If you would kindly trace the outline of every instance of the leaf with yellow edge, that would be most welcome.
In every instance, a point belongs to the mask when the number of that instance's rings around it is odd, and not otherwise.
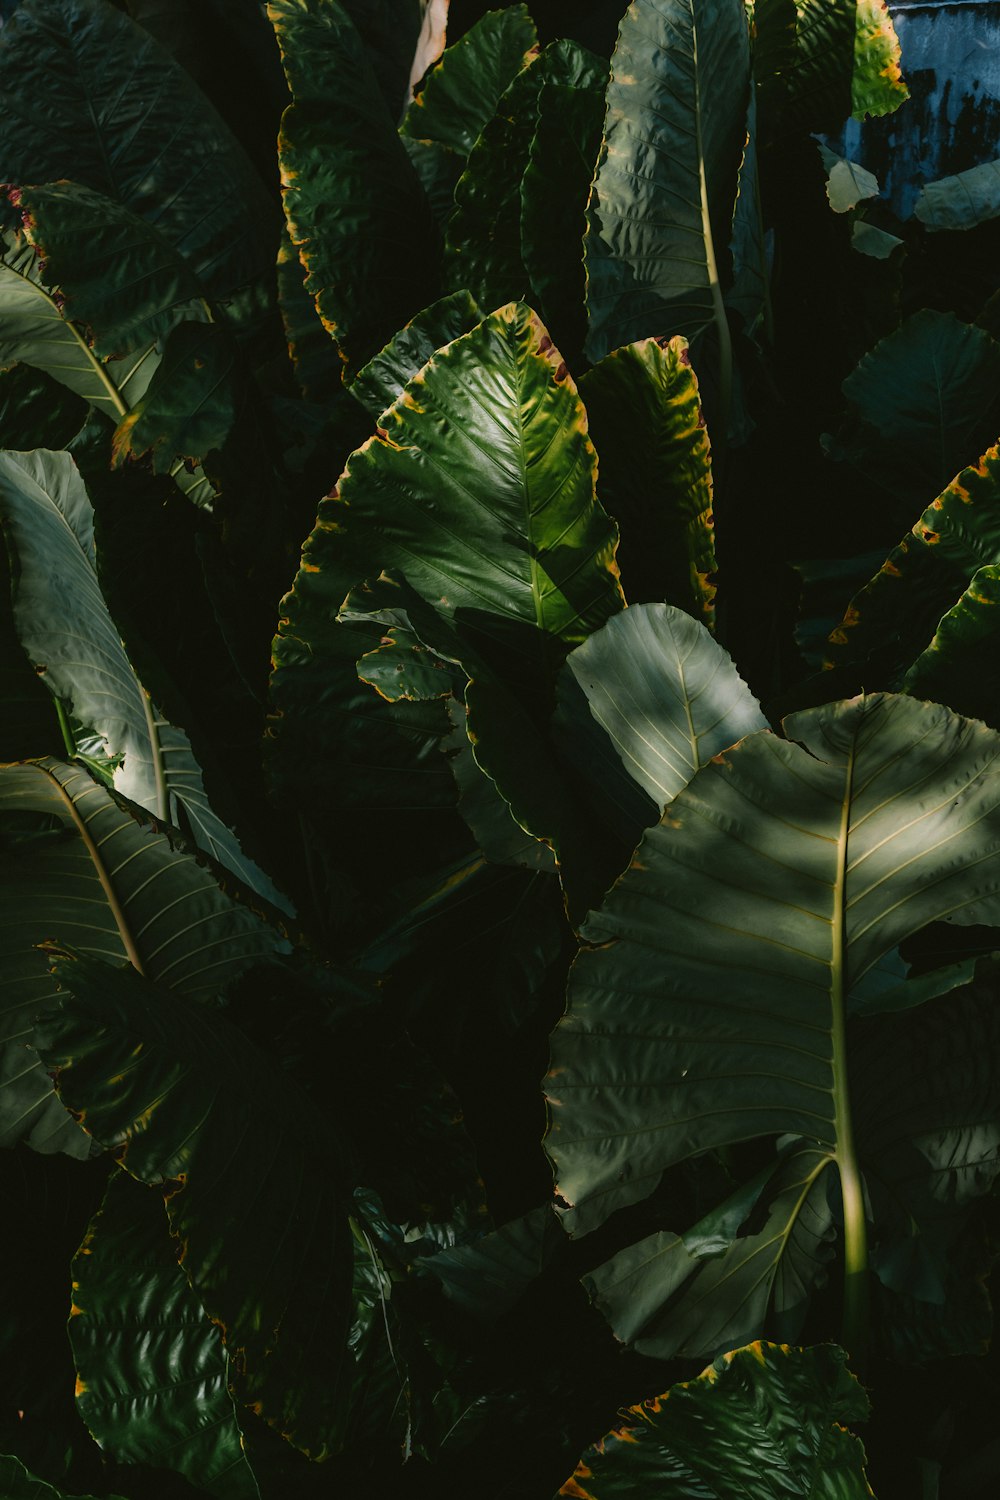
[[[851,98],[851,111],[854,118],[862,120],[867,116],[883,116],[892,113],[909,98],[909,90],[902,77],[900,66],[900,43],[885,0],[857,0],[857,12]]]
[[[806,1349],[758,1342],[721,1356],[696,1379],[675,1385],[666,1392],[622,1412],[623,1422],[588,1450],[558,1494],[581,1500],[632,1500],[638,1496],[669,1495],[670,1500],[704,1500],[708,1496],[741,1496],[745,1500],[783,1500],[792,1495],[808,1500],[864,1500],[873,1495],[864,1474],[865,1450],[844,1424],[865,1420],[869,1407],[867,1396],[847,1367],[847,1353],[832,1344]]]

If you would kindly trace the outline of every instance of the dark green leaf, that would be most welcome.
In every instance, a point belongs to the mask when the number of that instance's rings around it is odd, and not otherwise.
[[[286,225],[283,229],[277,263],[278,300],[290,355],[302,393],[308,400],[330,400],[341,388],[341,364],[335,344],[321,322],[313,299],[306,290],[304,284],[306,273],[297,250],[292,242]]]
[[[869,1409],[866,1393],[847,1369],[845,1352],[831,1344],[809,1349],[758,1343],[722,1356],[696,1380],[685,1382],[622,1413],[625,1420],[585,1454],[559,1494],[582,1500],[622,1500],[660,1492],[680,1500],[702,1500],[706,1496],[739,1494],[749,1500],[775,1500],[793,1494],[807,1500],[869,1500],[872,1494],[864,1475],[865,1450],[844,1424],[865,1420]]]
[[[376,84],[370,62],[354,24],[340,4],[314,0],[273,0],[268,13],[275,27],[293,102],[283,114],[279,145],[285,212],[291,238],[307,271],[306,287],[349,369],[355,370],[381,349],[391,335],[432,299],[436,291],[432,226],[424,192]]]
[[[18,184],[69,179],[117,200],[152,226],[190,263],[196,275],[238,326],[255,327],[272,302],[275,214],[267,193],[242,150],[196,85],[150,35],[104,0],[26,0],[0,37],[0,112],[7,123],[0,153],[0,181]]]
[[[352,1355],[346,1347],[350,1254],[342,1181],[342,1146],[314,1104],[232,1025],[215,1013],[142,978],[133,969],[112,967],[89,958],[63,956],[57,963],[58,979],[72,992],[35,1030],[35,1044],[57,1077],[61,1097],[100,1144],[122,1150],[127,1171],[142,1181],[164,1186],[171,1232],[180,1243],[180,1264],[209,1315],[223,1330],[237,1393],[303,1451],[318,1459],[338,1448],[348,1416],[338,1397],[339,1381],[349,1378]]]
[[[958,712],[1000,727],[1000,654],[997,650],[997,636],[1000,629],[1000,564],[989,564],[975,571],[964,593],[940,619],[932,639],[907,672],[902,683],[903,689],[914,697],[946,702]]]
[[[469,1243],[445,1249],[423,1261],[424,1270],[441,1284],[445,1296],[467,1315],[487,1323],[502,1317],[513,1307],[529,1285],[564,1251],[566,1243],[550,1206],[544,1205]]]
[[[603,146],[590,208],[586,250],[589,318],[588,357],[596,361],[620,345],[651,336],[696,335],[721,316],[721,286],[728,276],[727,260],[749,96],[750,68],[746,14],[738,0],[710,0],[695,11],[690,0],[635,0],[623,18],[612,65]]]
[[[161,1193],[144,1188],[120,1171],[111,1179],[105,1199],[73,1261],[73,1299],[68,1329],[77,1369],[77,1411],[93,1435],[114,1461],[174,1469],[219,1500],[251,1500],[260,1493],[242,1451],[240,1430],[227,1384],[228,1362],[216,1327],[210,1322],[177,1261]]]
[[[614,351],[581,378],[580,391],[587,409],[589,429],[599,456],[598,491],[602,504],[620,525],[621,541],[617,558],[630,604],[666,601],[711,626],[714,618],[715,558],[711,451],[700,402],[698,384],[683,337],[668,340],[647,339]]]
[[[360,370],[351,385],[351,391],[366,408],[376,422],[399,397],[408,383],[437,351],[474,328],[482,321],[483,313],[468,291],[463,289],[450,294],[423,310],[393,337],[382,351]]]
[[[0,1455],[0,1491],[7,1500],[95,1500],[92,1496],[67,1495],[64,1491],[58,1490],[29,1473],[16,1457]],[[108,1496],[105,1500],[122,1500],[121,1496]]]
[[[284,945],[277,934],[220,890],[214,877],[166,836],[138,820],[135,809],[124,809],[80,768],[45,760],[0,768],[0,888],[9,918],[0,955],[0,1038],[4,1051],[4,1083],[0,1098],[3,1138],[7,1145],[26,1137],[36,1149],[86,1155],[87,1142],[54,1097],[45,1071],[26,1046],[32,1019],[55,990],[40,944],[54,939],[73,943],[82,951],[110,961],[131,957],[150,977],[201,1000],[214,996],[244,968]],[[42,828],[18,839],[26,815]]]

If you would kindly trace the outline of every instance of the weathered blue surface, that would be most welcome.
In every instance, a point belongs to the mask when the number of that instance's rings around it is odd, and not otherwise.
[[[922,185],[936,179],[1000,157],[1000,0],[897,1],[889,6],[901,42],[903,74],[912,96],[893,116],[861,124],[849,122],[836,149],[876,173],[884,195],[900,218],[909,218]]]

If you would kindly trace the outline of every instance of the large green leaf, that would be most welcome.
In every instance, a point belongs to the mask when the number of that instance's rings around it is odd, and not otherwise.
[[[1000,345],[982,329],[959,321],[953,314],[924,309],[914,314],[867,353],[843,383],[843,390],[856,415],[856,425],[846,438],[844,456],[863,470],[864,476],[907,506],[906,519],[940,492],[960,470],[996,441],[1000,429]]]
[[[282,117],[279,151],[288,231],[307,271],[306,287],[349,368],[356,369],[374,355],[397,329],[434,298],[436,287],[431,220],[424,193],[375,81],[370,62],[353,22],[337,0],[272,0],[268,13],[275,27],[293,101]]]
[[[901,49],[892,18],[885,0],[857,0],[853,65],[851,85],[851,112],[855,119],[864,120],[866,116],[879,117],[892,113],[909,98],[909,91],[902,77],[900,66]]]
[[[846,999],[856,981],[905,937],[932,921],[994,922],[1000,914],[1000,736],[937,705],[878,694],[799,713],[785,721],[786,741],[762,732],[714,759],[668,807],[660,825],[647,834],[630,869],[583,929],[589,943],[573,965],[568,1012],[554,1034],[548,1089],[551,1119],[548,1143],[569,1228],[586,1233],[616,1208],[646,1196],[667,1166],[710,1148],[765,1135],[800,1134],[836,1160],[855,1215],[860,1203],[859,1171],[852,1129],[846,1039]]]
[[[492,117],[503,93],[526,62],[527,54],[537,42],[537,35],[526,4],[521,3],[485,13],[455,44],[447,48],[426,79],[403,119],[400,133],[416,142],[435,142],[453,153],[456,178],[482,131]]]
[[[946,638],[965,633],[966,626],[989,627],[988,586],[985,601],[973,600],[973,580],[982,568],[1000,563],[1000,447],[991,447],[975,466],[963,469],[930,506],[850,604],[841,622],[829,637],[828,664],[838,665],[843,661],[874,661],[883,681],[906,668],[940,622]],[[952,605],[956,609],[948,625],[942,619]]]
[[[634,848],[646,826],[655,820],[703,766],[744,736],[767,727],[767,720],[726,652],[703,627],[678,608],[661,605],[632,605],[570,654],[563,671],[557,722],[560,748],[593,787],[594,800]],[[580,698],[566,691],[574,681],[594,723],[604,732],[598,739],[581,725]],[[640,786],[650,800],[639,810],[628,783]]]
[[[117,1172],[72,1264],[73,1298],[68,1329],[77,1369],[77,1411],[97,1441],[116,1461],[173,1469],[219,1500],[252,1500],[260,1493],[243,1453],[240,1431],[227,1385],[228,1362],[216,1328],[208,1319],[177,1261],[161,1194]]]
[[[587,220],[587,203],[599,153],[604,116],[604,93],[609,75],[603,60],[575,85],[544,77],[538,100],[535,128],[520,185],[521,258],[530,283],[531,299],[559,345],[572,360],[582,347],[586,335],[585,286],[583,246]]]
[[[190,828],[197,845],[270,901],[282,904],[272,884],[242,852],[236,838],[212,810],[188,738],[158,715],[130,663],[104,599],[97,579],[91,502],[71,456],[38,450],[28,454],[0,453],[0,518],[17,563],[12,587],[14,620],[22,647],[44,684],[81,722],[101,735],[108,758],[124,760],[115,777],[116,790],[160,819]]]
[[[778,1500],[793,1495],[806,1500],[869,1500],[872,1495],[864,1474],[865,1453],[860,1442],[845,1428],[848,1422],[864,1421],[869,1411],[868,1398],[847,1368],[845,1352],[830,1344],[808,1349],[756,1343],[723,1356],[703,1374],[623,1412],[623,1423],[585,1452],[575,1472],[558,1493],[581,1500],[625,1500],[638,1495],[663,1494],[677,1500],[702,1500],[708,1496],[745,1496],[747,1500]]]
[[[0,888],[8,918],[0,954],[2,1073],[0,1118],[5,1145],[26,1137],[36,1149],[86,1153],[86,1141],[54,1097],[46,1073],[27,1046],[34,1017],[55,990],[40,944],[55,939],[107,960],[129,959],[148,976],[198,999],[211,998],[245,967],[282,946],[281,939],[249,910],[222,893],[214,877],[191,856],[119,804],[80,767],[42,760],[0,768]]]
[[[0,1491],[7,1500],[94,1500],[94,1497],[76,1495],[70,1496],[29,1473],[15,1456],[0,1455]],[[121,1496],[110,1495],[106,1500],[122,1500]]]
[[[197,86],[149,34],[104,0],[26,0],[0,37],[0,117],[6,121],[0,157],[0,181],[19,184],[70,179],[115,199],[150,224],[191,264],[198,278],[237,325],[254,327],[272,300],[275,213],[267,193],[243,151]]]
[[[1000,160],[994,160],[926,184],[922,187],[914,207],[914,215],[931,230],[966,230],[1000,215]]]
[[[715,560],[711,451],[700,402],[698,384],[683,337],[669,340],[646,339],[614,351],[581,378],[580,391],[586,405],[590,432],[599,456],[598,490],[602,504],[619,523],[621,539],[617,558],[630,604],[665,601],[712,625]]]
[[[564,89],[599,90],[607,76],[601,62],[575,43],[567,40],[551,43],[539,54],[529,54],[528,62],[506,90],[472,150],[455,190],[454,208],[446,227],[445,274],[452,287],[467,287],[484,307],[491,308],[528,294],[529,278],[523,257],[522,186],[539,117],[541,91],[550,83]]]
[[[900,44],[884,0],[756,0],[755,19],[759,39],[753,62],[767,112],[777,106],[785,129],[838,131],[849,114],[859,119],[893,113],[909,96],[900,72]]]
[[[463,289],[450,294],[424,309],[393,337],[386,346],[358,373],[351,386],[351,392],[366,408],[375,421],[398,399],[407,384],[440,348],[473,329],[482,321],[483,313],[467,290]]]
[[[186,1276],[212,1319],[222,1328],[237,1393],[290,1441],[319,1460],[338,1447],[348,1415],[337,1394],[354,1361],[346,1346],[351,1260],[343,1192],[344,1150],[333,1128],[311,1099],[260,1050],[220,1014],[142,978],[135,970],[68,955],[57,962],[58,977],[71,993],[35,1029],[35,1044],[56,1076],[61,1097],[99,1143],[122,1151],[125,1167],[138,1180],[164,1186],[168,1217]]]
[[[623,19],[612,64],[603,147],[591,202],[586,249],[589,318],[588,357],[596,361],[618,346],[646,337],[683,333],[691,340],[715,320],[724,338],[722,295],[749,97],[750,69],[746,14],[740,0],[709,0],[695,9],[690,0],[634,0]]]

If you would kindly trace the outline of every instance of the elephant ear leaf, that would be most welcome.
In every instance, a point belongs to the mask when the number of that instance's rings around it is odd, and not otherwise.
[[[683,1383],[622,1413],[624,1421],[587,1452],[558,1494],[581,1500],[622,1500],[640,1494],[669,1493],[672,1500],[700,1500],[704,1495],[742,1495],[748,1500],[776,1500],[791,1492],[809,1498],[836,1494],[839,1500],[871,1500],[872,1493],[864,1474],[864,1447],[847,1429],[847,1423],[865,1421],[870,1407],[864,1391],[847,1367],[847,1355],[833,1344],[804,1349],[758,1342],[722,1356],[697,1379]]]
[[[289,234],[307,271],[306,287],[326,328],[340,348],[347,370],[352,373],[380,350],[395,331],[436,296],[430,215],[424,192],[376,83],[372,66],[354,23],[341,5],[314,0],[274,0],[267,9],[277,35],[293,101],[283,114],[278,149]]]
[[[114,776],[115,789],[163,821],[190,827],[197,845],[275,905],[283,901],[263,873],[243,853],[235,836],[214,813],[207,799],[200,770],[185,734],[160,718],[135,674],[107,608],[97,576],[92,505],[71,455],[38,450],[27,454],[0,453],[0,518],[17,564],[13,593],[14,622],[25,653],[52,694],[83,724],[100,734],[109,760],[121,762]]]
[[[768,733],[751,735],[704,767],[646,835],[630,868],[583,929],[589,944],[573,964],[568,1011],[553,1036],[548,1147],[571,1230],[587,1232],[614,1209],[645,1197],[667,1166],[716,1146],[768,1135],[802,1135],[835,1159],[852,1205],[860,1204],[859,1167],[852,1128],[846,1024],[847,998],[858,979],[906,937],[933,920],[990,924],[1000,918],[1000,736],[937,705],[878,694],[795,714],[785,721],[786,742]]]
[[[304,1451],[319,1460],[339,1448],[346,1414],[336,1396],[337,1384],[353,1355],[347,1346],[351,1267],[350,1239],[342,1181],[345,1147],[313,1102],[229,1021],[125,967],[113,967],[88,957],[64,955],[56,960],[57,977],[70,993],[35,1029],[35,1045],[57,1077],[61,1097],[99,1143],[122,1151],[125,1168],[140,1181],[164,1187],[171,1232],[180,1243],[183,1270],[208,1314],[223,1330],[237,1394]]]
[[[603,145],[592,195],[586,244],[589,323],[586,353],[595,362],[616,347],[649,336],[684,334],[691,341],[715,320],[721,339],[725,336],[722,301],[750,89],[749,43],[745,10],[739,0],[711,0],[696,7],[688,0],[635,0],[623,18],[612,63]]]
[[[253,330],[269,312],[273,297],[274,209],[260,178],[227,126],[187,74],[151,36],[115,7],[98,0],[25,0],[0,37],[0,105],[6,119],[30,119],[32,129],[6,129],[0,151],[0,181],[8,183],[59,182],[67,178],[119,202],[154,228],[190,266],[211,297],[222,304],[222,317],[239,330]],[[51,107],[37,108],[43,98]]]
[[[116,1172],[72,1264],[73,1298],[68,1330],[77,1370],[77,1411],[103,1450],[116,1462],[172,1469],[220,1500],[256,1500],[259,1490],[243,1452],[232,1398],[227,1388],[228,1361],[217,1330],[207,1317],[178,1263],[161,1194]]]
[[[287,945],[250,910],[223,893],[213,875],[162,833],[139,821],[134,806],[123,807],[79,767],[43,760],[0,767],[0,895],[13,917],[0,942],[0,1048],[3,1058],[3,1083],[0,1089],[0,1139],[7,1146],[25,1138],[36,1149],[86,1155],[86,1140],[54,1097],[47,1074],[23,1043],[32,1020],[55,990],[40,944],[53,940],[72,941],[81,951],[107,959],[126,959],[151,978],[199,999],[211,999],[242,970]]]

